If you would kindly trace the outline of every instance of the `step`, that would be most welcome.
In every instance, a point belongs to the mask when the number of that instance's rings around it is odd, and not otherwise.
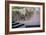
[[[17,25],[13,26],[11,27],[13,28],[18,28],[24,26],[24,24],[18,24],[20,25],[15,26]]]
[[[12,26],[20,24],[18,23],[12,23]]]
[[[26,25],[25,28],[36,27],[40,27],[40,25]]]

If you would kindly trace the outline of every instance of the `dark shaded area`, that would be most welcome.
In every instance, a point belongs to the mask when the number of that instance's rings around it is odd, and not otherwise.
[[[14,23],[14,21],[11,22]]]
[[[34,27],[40,27],[40,25],[26,25],[25,28]]]

